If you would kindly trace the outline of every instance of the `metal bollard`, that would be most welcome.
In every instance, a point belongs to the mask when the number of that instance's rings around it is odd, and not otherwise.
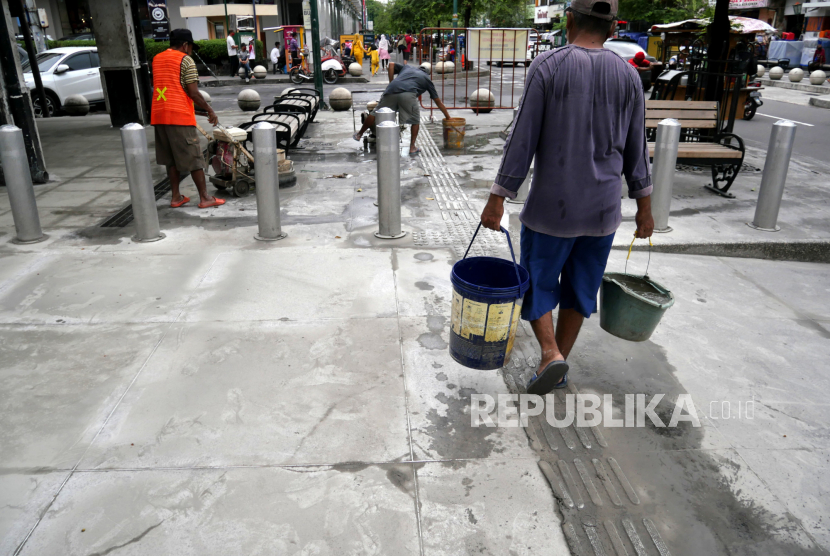
[[[121,127],[121,136],[130,191],[132,209],[136,228],[136,234],[132,239],[137,242],[154,242],[162,239],[166,236],[160,231],[154,188],[151,175],[151,170],[145,130],[141,124],[133,123]]]
[[[524,204],[528,196],[534,170],[531,166],[525,179],[517,192],[517,195],[515,199],[506,199],[506,203],[517,204]]]
[[[384,108],[377,109],[373,112],[375,119],[375,124],[376,126],[381,123],[386,121],[390,121],[395,122],[397,114],[396,111],[391,109],[387,107],[382,107]]]
[[[673,184],[681,129],[681,123],[675,119],[664,119],[658,123],[652,175],[653,190],[651,196],[652,213],[654,221],[654,231],[662,233],[673,231],[668,224],[672,195]]]
[[[22,131],[14,125],[3,125],[0,129],[0,161],[3,169],[16,235],[12,242],[22,244],[36,243],[45,240],[48,236],[42,233],[26,150]]]
[[[401,230],[401,202],[400,179],[400,129],[394,121],[387,121],[377,125],[377,169],[379,220],[379,231],[374,234],[377,238],[386,239],[395,239],[403,237],[406,233]]]
[[[761,181],[754,219],[752,223],[746,223],[751,227],[758,230],[774,232],[780,230],[777,220],[785,186],[787,173],[793,148],[796,126],[793,122],[786,120],[779,120],[773,125]]]
[[[274,126],[266,122],[260,122],[253,126],[253,133],[257,208],[258,232],[254,237],[261,241],[275,241],[285,238],[287,234],[281,231],[280,216],[278,159],[276,133]]]

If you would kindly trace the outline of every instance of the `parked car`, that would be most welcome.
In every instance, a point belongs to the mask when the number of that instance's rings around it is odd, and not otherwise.
[[[634,58],[637,52],[643,52],[646,60],[652,63],[656,63],[657,59],[647,54],[642,47],[629,39],[609,39],[602,46],[616,53],[627,62]],[[648,90],[651,86],[651,71],[641,71],[640,75],[643,82],[644,90]]]
[[[94,34],[91,32],[86,33],[78,33],[65,36],[58,39],[60,41],[68,41],[91,40],[95,40]]]
[[[50,116],[56,115],[69,95],[83,95],[91,104],[104,103],[104,95],[99,73],[100,64],[96,47],[67,47],[47,50],[39,54],[36,59],[47,98],[47,109]],[[23,65],[24,77],[28,88],[34,91],[35,85],[29,62]],[[34,95],[35,116],[42,116],[40,100]]]

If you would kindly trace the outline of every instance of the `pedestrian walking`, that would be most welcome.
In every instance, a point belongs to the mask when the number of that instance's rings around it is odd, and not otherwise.
[[[405,58],[404,51],[406,48],[406,44],[404,35],[399,35],[398,39],[396,43],[396,47],[398,54],[398,61],[404,61],[405,63]]]
[[[224,200],[207,195],[204,167],[205,163],[196,127],[195,106],[207,113],[209,122],[216,126],[218,118],[212,108],[203,98],[198,88],[199,79],[195,63],[191,57],[194,47],[192,32],[187,29],[175,29],[170,32],[170,48],[153,57],[153,93],[151,111],[151,124],[154,128],[156,162],[166,167],[172,190],[171,208],[179,208],[191,200],[180,193],[180,183],[190,175],[195,183],[200,197],[199,208],[207,208],[224,204]]]
[[[382,69],[386,70],[388,64],[390,59],[389,52],[390,45],[386,35],[382,35],[380,40],[378,44],[379,56],[382,65]]]
[[[377,74],[379,67],[379,51],[373,44],[370,48],[369,53],[371,61],[371,74],[373,77]]]
[[[290,67],[294,67],[300,63],[299,56],[299,44],[297,39],[298,35],[297,32],[292,32],[290,41],[287,46],[289,51],[290,56],[290,60],[287,60],[290,65]]]
[[[434,85],[428,76],[429,72],[427,68],[390,63],[388,70],[389,83],[375,110],[386,107],[398,112],[398,119],[401,124],[411,125],[411,139],[409,152],[410,156],[421,153],[415,145],[419,130],[420,119],[419,98],[424,92],[428,93],[446,119],[450,118],[448,111],[438,95]],[[360,130],[353,135],[354,140],[359,141],[363,133],[375,123],[375,117],[372,113],[364,121]]]
[[[529,321],[541,348],[541,362],[526,388],[529,394],[543,395],[568,384],[568,358],[584,320],[596,311],[596,298],[615,233],[621,221],[620,176],[625,175],[629,197],[637,200],[636,235],[641,238],[651,237],[653,229],[650,195],[652,188],[645,130],[645,107],[641,79],[633,67],[602,44],[613,35],[619,0],[573,0],[566,12],[566,28],[569,45],[538,55],[528,70],[527,83],[513,127],[504,146],[503,157],[487,203],[480,217],[484,227],[499,231],[505,198],[515,198],[535,155],[535,169],[530,191],[521,214],[521,263],[530,273],[530,287],[523,301],[521,317]],[[558,306],[558,319],[554,328],[553,309]]]
[[[352,55],[354,56],[356,63],[362,67],[363,61],[364,56],[366,52],[365,48],[359,35],[358,36],[353,43],[352,51]]]
[[[277,41],[274,47],[271,52],[270,56],[272,64],[272,73],[277,74],[279,70],[280,51],[280,47],[281,43]]]
[[[239,67],[238,48],[234,39],[235,31],[230,31],[226,40],[227,46],[228,56],[230,64],[230,69],[231,77],[235,77],[237,75]]]
[[[412,44],[414,39],[408,31],[404,38],[405,43],[404,56],[404,64],[408,63],[411,58],[413,46],[412,48]]]

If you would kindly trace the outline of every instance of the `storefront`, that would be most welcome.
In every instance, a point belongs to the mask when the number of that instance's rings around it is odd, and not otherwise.
[[[730,0],[729,5],[729,14],[756,19],[764,22],[776,28],[778,21],[777,10],[769,7],[770,0]]]

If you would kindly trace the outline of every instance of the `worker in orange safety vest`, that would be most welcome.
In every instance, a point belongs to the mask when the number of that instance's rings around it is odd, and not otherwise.
[[[156,55],[152,60],[153,80],[153,93],[151,109],[151,123],[154,127],[156,156],[157,163],[166,166],[172,190],[171,208],[179,208],[191,200],[180,194],[179,183],[191,174],[200,196],[199,208],[207,208],[222,205],[226,201],[208,195],[206,190],[205,163],[196,126],[195,106],[208,115],[208,121],[215,126],[218,122],[218,117],[202,96],[198,88],[199,79],[195,63],[191,57],[195,45],[191,31],[187,29],[175,29],[170,32],[170,48]]]

